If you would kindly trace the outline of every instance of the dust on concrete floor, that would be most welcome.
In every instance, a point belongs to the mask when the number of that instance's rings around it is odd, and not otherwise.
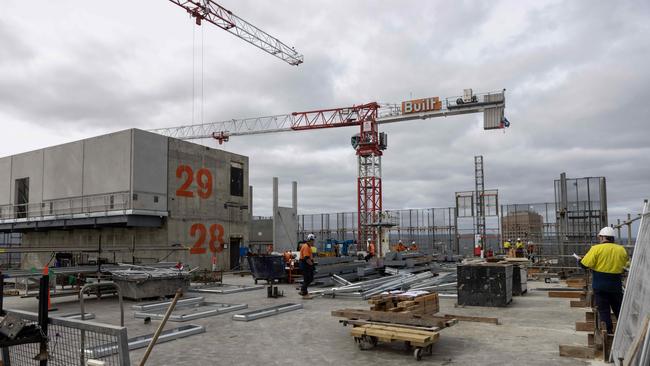
[[[247,303],[250,310],[265,306],[290,302],[304,304],[304,309],[247,322],[232,321],[229,313],[182,323],[168,322],[166,329],[190,323],[206,326],[206,333],[156,345],[148,361],[147,365],[306,365],[394,365],[398,364],[441,365],[596,365],[583,360],[559,357],[558,344],[586,345],[588,333],[575,331],[575,322],[584,319],[584,309],[570,308],[568,299],[549,298],[546,292],[530,290],[524,297],[515,297],[511,306],[504,308],[455,307],[455,299],[444,298],[440,300],[441,313],[480,316],[498,317],[500,325],[463,322],[441,331],[439,340],[434,346],[432,356],[424,356],[421,362],[415,361],[411,352],[407,352],[402,344],[381,344],[369,351],[360,351],[349,334],[350,328],[343,326],[330,314],[331,310],[343,308],[368,308],[367,302],[359,300],[320,298],[302,300],[293,285],[280,285],[286,296],[278,299],[266,299],[266,289],[224,295],[191,293],[192,296],[204,296],[206,301],[228,303]],[[119,325],[119,310],[116,298],[88,299],[85,311],[95,313],[97,322]],[[130,337],[154,332],[160,321],[154,320],[146,326],[141,319],[135,319],[131,307],[135,302],[125,301],[125,322]],[[37,299],[5,298],[6,308],[36,311]],[[52,299],[59,313],[79,312],[79,305],[74,297]],[[252,277],[227,275],[223,279],[225,284],[253,284]],[[130,352],[132,364],[137,365],[143,356],[144,348]],[[549,286],[542,282],[529,282],[529,288]]]

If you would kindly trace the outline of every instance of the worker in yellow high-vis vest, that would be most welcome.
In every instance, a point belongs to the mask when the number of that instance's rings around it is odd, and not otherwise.
[[[614,312],[615,316],[618,318],[623,297],[622,284],[622,274],[629,261],[628,253],[623,246],[615,243],[615,233],[613,228],[609,227],[605,227],[599,231],[598,238],[600,243],[591,247],[584,257],[575,256],[579,259],[579,263],[582,267],[591,269],[593,273],[592,282],[592,286],[594,293],[595,302],[598,309],[600,320],[604,321],[606,325],[608,333],[613,333],[613,327],[609,309]]]
[[[521,258],[525,257],[524,256],[524,248],[525,246],[521,238],[517,238],[517,240],[515,244],[515,249],[516,257]]]
[[[512,245],[510,239],[508,239],[503,242],[503,249],[506,255],[509,251]]]

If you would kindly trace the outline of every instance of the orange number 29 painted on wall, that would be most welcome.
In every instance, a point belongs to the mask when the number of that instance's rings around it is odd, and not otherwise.
[[[223,241],[224,230],[223,226],[219,224],[211,224],[207,230],[205,225],[201,223],[193,223],[190,228],[190,237],[196,238],[193,246],[190,250],[190,254],[205,254],[207,250],[204,246],[206,239],[209,233],[208,247],[211,253],[219,253],[223,251],[224,247],[224,239]]]
[[[190,188],[194,180],[194,174],[193,170],[190,166],[181,164],[176,168],[176,177],[184,180],[180,187],[176,191],[176,195],[180,197],[194,197],[194,192]],[[211,196],[213,188],[213,178],[209,169],[205,168],[200,168],[196,173],[196,178],[197,188],[196,193],[200,198],[205,199],[209,198]]]

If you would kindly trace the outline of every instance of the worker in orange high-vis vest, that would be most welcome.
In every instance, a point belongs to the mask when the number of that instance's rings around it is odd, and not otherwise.
[[[310,233],[307,237],[307,242],[302,245],[300,249],[300,268],[303,275],[303,280],[300,293],[305,299],[311,298],[308,293],[308,287],[313,280],[314,276],[314,264],[312,251],[312,247],[315,241],[315,235]]]
[[[371,239],[368,239],[367,242],[367,254],[364,259],[367,261],[374,257],[375,257],[375,246],[374,241],[373,243]]]
[[[413,251],[417,251],[418,249],[418,247],[415,241],[413,241],[410,246],[409,250]]]
[[[398,252],[405,251],[407,249],[406,246],[403,245],[402,240],[399,240],[397,245],[395,249]]]

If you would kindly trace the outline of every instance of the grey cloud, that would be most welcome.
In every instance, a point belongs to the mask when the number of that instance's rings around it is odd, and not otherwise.
[[[381,126],[389,135],[389,147],[383,159],[385,208],[451,206],[454,192],[473,189],[473,155],[485,156],[487,188],[499,188],[502,203],[553,201],[553,180],[564,170],[570,177],[607,175],[612,218],[637,209],[650,190],[648,104],[650,37],[648,1],[605,2],[561,1],[526,3],[517,1],[440,3],[415,1],[309,1],[240,2],[226,0],[223,5],[304,53],[305,64],[292,68],[212,26],[196,30],[196,39],[205,38],[204,119],[208,121],[283,113],[376,101],[395,102],[414,97],[459,95],[466,86],[479,91],[508,89],[506,113],[513,126],[507,131],[482,131],[479,116],[462,116]],[[34,14],[34,23],[65,39],[42,50],[37,40],[44,30],[20,26],[14,19],[0,20],[0,41],[9,45],[0,50],[0,120],[28,122],[41,127],[83,129],[90,135],[128,127],[153,128],[192,122],[192,22],[171,4],[149,1],[128,4],[134,12],[122,13],[119,2],[78,9],[77,20],[64,11],[74,3],[62,3],[63,10],[51,9],[52,15]],[[289,181],[299,180],[300,212],[355,211],[356,157],[348,142],[354,128],[233,138],[227,145],[205,144],[250,156],[257,215],[270,213],[271,176],[280,176],[285,201],[290,199]],[[88,22],[102,19],[82,33],[73,33],[56,22]],[[197,84],[195,110],[200,108],[200,89]],[[14,1],[15,12],[28,5]],[[58,57],[54,49],[61,49],[66,57]],[[139,13],[150,14],[145,21]]]

